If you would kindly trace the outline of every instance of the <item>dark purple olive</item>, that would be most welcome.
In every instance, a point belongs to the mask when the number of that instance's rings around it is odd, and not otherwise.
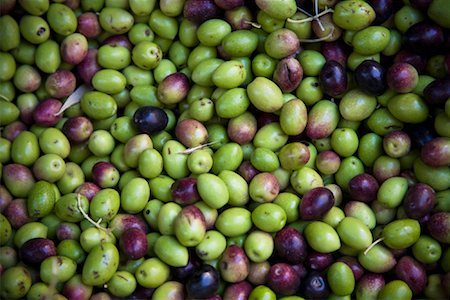
[[[450,96],[450,77],[445,77],[447,78],[437,79],[428,84],[425,88],[423,92],[424,97],[426,102],[431,105],[443,106],[447,100]]]
[[[102,189],[101,188],[93,182],[85,181],[85,182],[80,185],[80,186],[76,188],[75,192],[78,193],[79,193],[84,196],[89,200],[87,201],[91,201],[92,199],[96,194],[98,192]]]
[[[433,139],[424,145],[421,150],[420,155],[423,162],[428,165],[434,167],[442,167],[450,165],[450,138],[444,137],[438,137]]]
[[[319,75],[319,83],[324,93],[332,97],[336,97],[342,95],[347,89],[347,74],[344,66],[336,61],[327,61],[322,68]]]
[[[133,294],[126,298],[126,299],[135,300],[147,299],[151,299],[153,294],[155,290],[155,288],[146,288],[140,285],[138,285],[133,293]]]
[[[186,289],[188,297],[194,299],[203,299],[214,296],[218,290],[220,282],[219,275],[218,271],[212,266],[208,264],[204,264],[192,274],[189,278],[186,283]]]
[[[374,10],[376,15],[375,19],[372,23],[373,25],[377,25],[381,24],[387,20],[393,15],[394,11],[394,5],[393,0],[371,0],[367,1]]]
[[[12,142],[21,132],[26,130],[28,129],[27,125],[23,122],[19,120],[17,120],[3,127],[2,133],[2,137]]]
[[[6,15],[12,13],[16,6],[16,0],[6,0],[0,2],[0,16]]]
[[[337,261],[338,261],[346,263],[351,269],[353,273],[356,282],[357,281],[363,276],[365,270],[364,269],[355,257],[351,256],[342,256],[337,259]]]
[[[411,186],[408,190],[403,201],[403,205],[406,215],[410,218],[418,220],[430,213],[433,209],[436,202],[435,195],[433,188],[426,184],[422,183],[416,183]]]
[[[189,248],[189,253],[188,262],[185,266],[179,267],[172,267],[171,270],[171,274],[173,275],[173,279],[181,282],[185,282],[185,280],[191,276],[196,270],[200,268],[201,264],[201,260],[199,258],[196,254],[194,248]]]
[[[19,250],[19,256],[23,262],[32,266],[38,266],[42,261],[48,257],[56,255],[56,248],[54,243],[52,240],[45,238],[32,238],[24,243]]]
[[[403,48],[399,52],[398,51],[394,57],[393,62],[396,63],[402,62],[404,63],[408,63],[414,66],[419,73],[422,73],[426,68],[428,59],[426,55],[421,54],[417,53],[410,49]]]
[[[329,296],[330,292],[329,286],[326,278],[326,274],[318,272],[311,272],[303,281],[303,288],[302,289],[304,298],[313,299],[325,299]]]
[[[427,283],[427,274],[425,269],[423,265],[412,257],[407,255],[405,255],[399,259],[395,267],[395,273],[398,279],[403,280],[411,289],[414,295],[420,295],[425,288]]]
[[[167,126],[168,122],[168,117],[165,111],[159,107],[149,106],[144,106],[138,108],[134,114],[133,118],[133,122],[139,131],[143,133],[151,134],[159,132]]]
[[[103,44],[107,44],[113,46],[121,46],[127,48],[128,50],[132,50],[133,46],[133,45],[129,40],[127,36],[128,35],[114,35],[107,38],[103,41]]]
[[[57,99],[52,98],[48,98],[40,102],[36,107],[33,112],[33,118],[36,124],[43,127],[50,127],[56,125],[61,118],[62,118],[62,114],[57,114],[62,106],[62,102]]]
[[[257,127],[258,129],[261,128],[266,125],[274,122],[278,122],[279,120],[279,116],[273,113],[266,112],[262,112],[257,115]]]
[[[228,10],[241,6],[243,6],[245,1],[243,0],[214,0],[214,3],[220,8],[224,10]]]
[[[58,70],[54,73],[50,74],[47,78],[45,82],[45,88],[49,95],[56,98],[60,99],[68,96],[73,93],[76,87],[76,78],[73,72],[66,70]]]
[[[317,187],[310,190],[304,194],[299,208],[300,216],[302,220],[317,220],[330,210],[333,206],[335,201],[333,193],[328,189],[324,187]]]
[[[171,188],[172,200],[177,203],[183,205],[193,204],[194,203],[201,199],[197,190],[197,179],[194,177],[186,177],[184,178],[178,179],[172,184]]]
[[[321,43],[321,53],[323,54],[327,61],[331,61],[333,60],[339,63],[343,66],[345,67],[347,63],[347,59],[349,54],[349,46],[342,41],[342,39],[338,39],[338,40],[330,42],[325,42]]]
[[[84,116],[75,116],[67,119],[63,124],[62,131],[69,140],[70,142],[77,143],[81,143],[88,140],[93,131],[93,125],[90,119]]]
[[[418,124],[409,124],[405,129],[409,135],[411,139],[412,145],[414,147],[422,147],[427,143],[434,139],[436,136],[436,134],[433,128],[433,127],[432,123],[435,121],[430,119],[428,123],[428,121],[424,123]]]
[[[274,240],[274,247],[276,255],[283,260],[291,264],[298,264],[304,261],[307,255],[307,250],[308,246],[302,234],[296,229],[292,227],[285,227],[276,233]]]
[[[85,12],[78,16],[78,22],[77,31],[83,35],[87,38],[95,38],[101,33],[102,29],[99,23],[98,17],[96,13],[92,12]]]
[[[408,28],[404,35],[405,46],[411,49],[415,52],[422,54],[432,54],[437,53],[440,49],[444,41],[444,32],[442,28],[438,25],[434,23],[427,21],[422,21],[415,24]]]
[[[422,11],[427,11],[427,10],[429,6],[433,0],[409,0],[410,3],[412,7],[416,8]]]
[[[91,86],[91,81],[96,72],[100,70],[101,68],[97,61],[97,54],[98,50],[95,48],[90,48],[87,53],[83,60],[76,66],[76,70],[78,74],[81,79],[86,85]]]
[[[276,263],[271,266],[267,279],[267,284],[276,294],[286,296],[292,295],[299,289],[300,283],[300,279],[294,268],[290,265],[285,263]]]
[[[118,238],[127,230],[131,228],[136,228],[146,232],[148,231],[148,226],[145,220],[144,221],[141,215],[128,214],[124,213],[119,213],[111,220],[109,224],[109,228],[112,228],[113,234]]]
[[[2,185],[0,185],[0,213],[3,212],[6,207],[12,202],[13,198],[7,188]]]
[[[291,266],[293,267],[295,271],[298,275],[301,281],[302,280],[306,277],[306,276],[308,273],[308,271],[304,264],[292,264]]]
[[[184,5],[183,14],[184,18],[194,23],[200,24],[207,20],[217,17],[220,13],[220,8],[216,5],[214,0],[187,0]]]
[[[245,280],[237,283],[233,283],[227,286],[224,291],[223,296],[223,300],[247,300],[253,288],[251,284],[247,281]]]
[[[450,244],[450,212],[437,212],[430,216],[429,222],[428,220],[427,225],[428,230],[432,237],[439,241],[443,243]]]
[[[134,260],[144,257],[148,250],[148,244],[146,234],[146,232],[141,229],[137,228],[129,228],[123,232],[123,233],[120,237],[119,242],[122,253],[127,257]]]
[[[379,63],[373,60],[365,60],[355,69],[354,73],[354,77],[357,84],[360,89],[365,92],[371,95],[378,96],[384,93],[387,87],[386,78],[385,74],[386,72],[385,68]]]
[[[314,251],[310,252],[309,252],[305,260],[304,264],[307,269],[315,271],[322,271],[324,270],[333,263],[334,259],[333,255],[330,253],[324,253]]]
[[[248,182],[250,182],[254,176],[261,172],[259,171],[252,165],[250,161],[246,160],[244,160],[241,164],[238,169],[238,173]]]
[[[10,223],[12,228],[18,229],[19,228],[23,225],[32,221],[34,220],[28,215],[26,200],[21,198],[18,198],[11,201],[8,206],[4,209],[3,214],[8,220]]]
[[[376,199],[379,186],[378,182],[374,176],[368,173],[363,173],[353,177],[348,184],[348,188],[351,199],[358,201],[366,202],[370,202]]]

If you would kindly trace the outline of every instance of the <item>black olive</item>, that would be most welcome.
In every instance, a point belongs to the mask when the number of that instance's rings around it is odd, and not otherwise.
[[[149,106],[144,106],[138,108],[134,114],[133,118],[133,122],[137,128],[141,133],[145,133],[150,134],[156,133],[165,129],[168,123],[168,117],[165,111],[159,107]]]

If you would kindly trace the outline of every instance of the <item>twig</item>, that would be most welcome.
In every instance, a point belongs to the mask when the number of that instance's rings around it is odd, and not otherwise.
[[[6,101],[10,102],[10,99],[9,99],[5,96],[1,94],[0,93],[0,98]]]
[[[208,143],[199,145],[195,147],[189,148],[183,151],[178,152],[177,154],[189,154],[195,151],[211,145],[220,142],[218,141],[213,141]]]
[[[100,219],[96,222],[85,212],[81,205],[81,200],[80,193],[78,193],[77,196],[77,202],[78,208],[85,219],[87,220],[97,228],[104,231],[108,234],[109,234],[109,231],[105,228],[100,225],[102,218],[98,218]]]
[[[385,239],[386,238],[382,237],[380,238],[375,241],[365,250],[363,254],[366,255],[367,255],[368,252],[376,245]]]
[[[253,27],[258,28],[258,29],[262,27],[260,24],[250,21],[242,21],[246,24],[249,24]]]
[[[330,33],[323,37],[315,39],[300,39],[300,42],[307,43],[311,43],[323,41],[329,39],[333,34],[335,29],[333,28],[335,27],[331,27],[331,29]]]
[[[310,22],[330,12],[333,12],[333,9],[329,8],[326,9],[318,14],[311,16],[307,18],[298,20],[298,19],[287,18],[287,21],[293,23],[303,23]]]

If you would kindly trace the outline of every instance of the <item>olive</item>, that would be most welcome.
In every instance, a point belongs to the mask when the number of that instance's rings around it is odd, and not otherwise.
[[[136,127],[143,133],[152,134],[156,133],[162,130],[167,126],[168,122],[168,117],[166,112],[162,109],[158,107],[152,106],[144,106],[138,108],[135,112],[133,118],[133,122]]]

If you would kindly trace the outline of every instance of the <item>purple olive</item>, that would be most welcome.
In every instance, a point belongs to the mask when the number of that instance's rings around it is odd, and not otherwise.
[[[178,204],[185,205],[192,204],[200,200],[199,194],[197,190],[197,179],[194,177],[186,177],[184,178],[178,179],[172,184],[171,188],[172,200]]]
[[[299,231],[292,227],[286,227],[276,233],[274,240],[274,246],[276,255],[280,258],[291,264],[298,264],[304,261],[307,255],[307,251],[308,247],[306,242],[303,236]]]
[[[326,94],[332,97],[336,97],[342,95],[347,89],[347,75],[344,66],[336,61],[327,61],[322,68],[319,75],[319,83],[325,94]]]
[[[19,256],[23,262],[32,266],[38,266],[42,261],[48,257],[56,255],[56,248],[54,243],[52,240],[45,238],[32,238],[24,243],[19,250]]]
[[[193,273],[188,279],[186,283],[186,288],[187,294],[190,299],[205,299],[214,296],[218,290],[220,282],[220,278],[219,273],[212,265],[204,264]]]
[[[126,257],[135,260],[145,256],[148,250],[148,244],[146,234],[142,229],[136,228],[130,228],[126,229],[120,237],[119,242],[122,252]]]
[[[328,189],[324,187],[317,187],[310,190],[304,194],[302,200],[300,204],[300,217],[304,220],[317,220],[330,210],[333,206],[335,201],[333,193]]]
[[[56,125],[62,117],[62,114],[57,114],[62,106],[62,102],[57,99],[49,98],[42,101],[38,104],[33,112],[33,118],[36,124],[43,127],[50,127]]]
[[[292,295],[299,289],[300,285],[300,278],[291,265],[284,263],[277,263],[272,265],[269,272],[267,280],[267,284],[273,291],[279,295],[287,296]]]
[[[133,118],[133,122],[139,131],[143,133],[151,134],[159,132],[163,130],[167,126],[168,122],[168,117],[166,112],[162,109],[158,107],[150,106],[142,106],[137,109],[134,114]]]
[[[376,199],[379,186],[378,182],[374,176],[368,173],[363,173],[357,175],[350,180],[348,184],[348,188],[351,199],[358,201],[366,202],[370,202]]]

